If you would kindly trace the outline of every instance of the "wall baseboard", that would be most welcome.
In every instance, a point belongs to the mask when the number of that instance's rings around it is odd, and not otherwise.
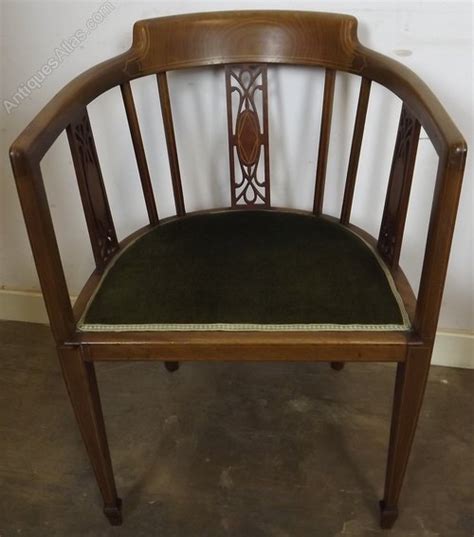
[[[465,332],[451,332],[438,330],[433,351],[432,364],[453,367],[474,369],[474,334]]]
[[[472,333],[449,331],[440,330],[437,334],[433,355],[432,363],[436,365],[474,369],[474,334]],[[0,319],[35,323],[48,324],[48,320],[43,298],[41,293],[30,291],[8,290],[4,289],[0,291]],[[74,301],[75,297],[71,299]]]
[[[48,318],[43,298],[41,292],[1,289],[0,292],[0,319],[4,320],[30,322],[44,324],[48,324]]]

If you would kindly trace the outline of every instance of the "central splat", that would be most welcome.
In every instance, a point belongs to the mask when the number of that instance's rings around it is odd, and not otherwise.
[[[231,182],[232,206],[270,206],[268,142],[267,80],[266,65],[233,65],[226,67],[226,79],[228,118],[230,170]]]

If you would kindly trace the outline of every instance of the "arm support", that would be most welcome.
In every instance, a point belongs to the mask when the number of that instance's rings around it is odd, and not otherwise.
[[[435,337],[447,269],[448,262],[463,177],[467,147],[457,146],[440,156],[437,174],[426,247],[424,257],[422,273],[418,295],[415,319],[415,328],[422,337],[431,343]]]
[[[12,156],[12,164],[20,200],[40,282],[54,338],[59,343],[65,341],[73,331],[74,321],[71,304],[60,256],[39,164],[31,166],[26,160],[17,159]]]
[[[438,319],[458,205],[467,151],[467,145],[462,135],[437,98],[423,81],[409,69],[396,61],[361,46],[359,51],[364,57],[363,75],[372,79],[386,87],[399,96],[427,133],[439,156],[439,162],[431,211],[429,228],[415,316],[415,329],[422,337],[430,342],[434,340]]]

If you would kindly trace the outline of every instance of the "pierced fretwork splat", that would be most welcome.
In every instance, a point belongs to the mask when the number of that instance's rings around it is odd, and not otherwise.
[[[246,65],[231,65],[226,67],[226,80],[229,144],[232,207],[252,206],[270,206],[269,160],[267,92],[267,69],[265,65]]]
[[[378,242],[378,250],[390,266],[397,266],[399,260],[411,186],[420,131],[420,123],[405,105],[402,108],[397,135],[384,210]]]
[[[86,109],[83,115],[76,121],[72,122],[68,128],[68,137],[87,224],[97,268],[102,269],[108,260],[118,248],[117,238],[107,197],[88,115]]]

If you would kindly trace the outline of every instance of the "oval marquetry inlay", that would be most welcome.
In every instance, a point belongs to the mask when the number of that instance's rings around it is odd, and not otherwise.
[[[236,146],[239,159],[245,166],[253,166],[258,160],[261,145],[259,120],[257,114],[252,110],[246,109],[238,116],[236,124]]]

